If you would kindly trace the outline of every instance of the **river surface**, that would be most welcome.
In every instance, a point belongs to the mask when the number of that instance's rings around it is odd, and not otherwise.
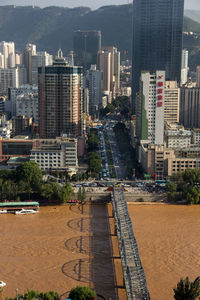
[[[146,275],[148,287],[150,292],[151,300],[173,300],[173,289],[182,276],[184,279],[187,275],[192,280],[193,280],[200,275],[200,206],[156,205],[139,205],[129,204],[129,213],[133,223],[133,227],[139,248],[140,256]]]
[[[98,205],[84,206],[83,212],[78,205],[71,206],[41,207],[39,214],[29,215],[0,215],[0,280],[6,281],[7,285],[3,291],[3,299],[7,296],[13,297],[16,293],[16,287],[21,294],[33,288],[42,291],[56,290],[63,299],[67,299],[68,291],[73,287],[80,285],[89,286],[95,289],[99,294],[103,294],[108,299],[118,299],[118,292],[115,288],[116,284],[115,269],[112,258],[112,243],[110,237],[110,227],[109,223],[108,210],[106,205]],[[122,286],[123,280],[121,272],[120,278]],[[123,300],[125,297],[119,297]]]

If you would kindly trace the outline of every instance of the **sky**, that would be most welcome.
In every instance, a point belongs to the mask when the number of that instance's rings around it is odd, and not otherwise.
[[[114,5],[131,3],[133,1],[131,0],[0,0],[0,5],[32,5],[33,3],[37,6],[43,7],[48,6],[54,5],[55,6],[61,6],[70,7],[85,6],[93,8],[91,9],[96,9],[102,6],[107,5]],[[200,0],[185,0],[185,9],[187,9],[200,10]]]

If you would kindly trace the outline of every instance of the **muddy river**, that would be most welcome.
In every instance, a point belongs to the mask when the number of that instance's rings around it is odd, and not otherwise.
[[[139,205],[129,204],[129,211],[133,224],[134,232],[138,243],[140,255],[147,279],[148,286],[152,300],[169,300],[173,299],[173,287],[175,287],[180,278],[188,276],[192,280],[200,275],[200,206],[185,206],[163,205]]]
[[[7,285],[3,291],[3,299],[7,296],[15,296],[17,288],[19,293],[23,293],[30,289],[36,289],[40,291],[56,290],[63,299],[67,299],[68,291],[73,287],[79,285],[87,285],[96,290],[98,294],[103,294],[107,299],[118,300],[118,292],[115,288],[116,284],[115,267],[112,259],[113,255],[109,221],[107,205],[101,205],[85,206],[84,211],[77,205],[73,206],[53,207],[41,207],[39,213],[35,215],[0,215],[0,280],[6,281]],[[122,272],[120,276],[121,281],[119,284],[123,283]],[[118,260],[118,269],[120,269],[120,265]],[[122,295],[121,299],[125,299]]]

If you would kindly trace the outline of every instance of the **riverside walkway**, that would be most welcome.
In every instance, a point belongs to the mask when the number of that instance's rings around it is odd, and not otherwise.
[[[136,240],[133,231],[132,222],[129,216],[128,209],[126,201],[124,197],[124,192],[122,188],[114,188],[112,196],[113,212],[115,220],[115,229],[118,239],[119,249],[121,258],[122,266],[124,277],[124,282],[126,290],[127,296],[127,300],[150,300],[150,296],[148,290],[146,280],[145,273],[140,260],[138,248]]]

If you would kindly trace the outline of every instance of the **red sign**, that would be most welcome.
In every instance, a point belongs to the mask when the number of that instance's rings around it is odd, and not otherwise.
[[[159,89],[157,90],[158,94],[162,94],[163,93],[163,89]]]
[[[158,100],[163,100],[163,96],[162,95],[158,95]]]
[[[161,87],[163,86],[163,82],[158,82],[158,86]]]
[[[157,107],[162,107],[163,105],[163,103],[162,102],[158,102],[157,105]]]

